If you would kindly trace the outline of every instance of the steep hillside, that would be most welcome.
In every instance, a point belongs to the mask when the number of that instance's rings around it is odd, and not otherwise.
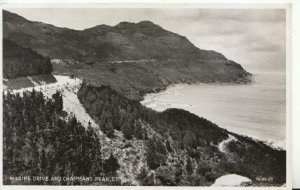
[[[128,99],[110,88],[105,86],[97,87],[90,85],[84,83],[78,92],[78,98],[87,112],[99,126],[100,130],[104,132],[112,141],[108,147],[115,150],[119,163],[126,163],[123,172],[128,175],[128,184],[151,185],[200,185],[204,186],[211,185],[218,177],[228,174],[238,174],[246,177],[252,180],[252,185],[282,185],[286,179],[286,168],[285,151],[272,149],[262,142],[258,141],[229,132],[206,120],[184,110],[176,109],[169,109],[163,112],[157,112],[142,106],[139,102]],[[123,144],[119,139],[121,138],[120,131],[124,136]],[[267,182],[259,179],[264,178],[268,179]],[[138,166],[131,168],[131,166],[139,164]],[[127,152],[125,158],[123,151]],[[113,142],[121,142],[122,145]]]
[[[37,90],[27,91],[23,91],[21,94],[17,91],[9,91],[4,93],[3,100],[3,176],[3,184],[8,185],[110,185],[115,185],[120,184],[120,180],[108,181],[100,181],[93,178],[102,175],[116,179],[116,170],[120,167],[117,160],[112,154],[105,158],[102,157],[100,139],[96,129],[92,127],[91,122],[84,125],[72,114],[65,112],[65,105],[72,106],[66,99],[60,91],[53,92],[53,94],[43,87],[36,87],[49,93],[45,94]],[[47,98],[44,95],[51,97]]]
[[[45,57],[35,52],[29,48],[24,48],[21,46],[9,40],[4,39],[3,42],[3,77],[8,79],[28,76],[46,74],[50,74],[53,70],[49,57]]]
[[[53,69],[51,62],[49,58],[41,55],[29,48],[25,48],[9,40],[5,39],[3,41],[3,79],[4,89],[18,89],[28,87],[32,87],[38,85],[43,85],[51,83],[56,82],[56,80],[51,73],[52,73]]]
[[[188,185],[207,186],[212,184],[220,177],[229,174],[237,174],[249,178],[249,185],[279,186],[285,183],[285,151],[272,149],[261,142],[226,131],[209,121],[183,110],[177,109],[170,109],[160,113],[143,106],[138,102],[127,98],[106,86],[97,87],[66,76],[56,76],[58,83],[38,86],[31,88],[16,90],[4,93],[4,123],[4,164],[5,162],[4,177],[5,184],[25,184],[21,181],[12,181],[8,179],[8,175],[21,175],[65,176],[74,175],[91,176],[88,181],[79,179],[75,181],[45,181],[25,182],[29,184],[101,185],[105,184],[126,185]],[[88,139],[94,141],[94,145],[89,145],[93,157],[98,159],[92,159],[84,152],[84,158],[92,161],[85,165],[84,170],[79,164],[83,162],[76,155],[82,154],[78,140],[72,138],[72,135],[86,138],[84,131],[89,131],[93,137]],[[107,175],[117,177],[118,181],[95,181],[94,175],[103,174],[103,168]],[[43,143],[50,142],[52,138],[57,139],[56,143]],[[97,165],[98,161],[105,161],[103,165]],[[25,133],[21,131],[25,128],[29,130]],[[59,146],[60,142],[69,146]],[[34,123],[34,125],[28,125],[28,121]],[[34,112],[29,112],[33,107]],[[72,154],[65,154],[67,152],[72,152]],[[36,159],[40,155],[42,159]],[[60,156],[64,152],[64,157]],[[54,160],[59,157],[59,161]],[[109,172],[113,168],[113,173]],[[29,164],[34,161],[33,165]]]
[[[137,23],[122,22],[114,26],[101,25],[81,31],[74,30],[66,28],[61,28],[51,25],[38,22],[32,22],[26,19],[8,11],[4,11],[3,17],[4,25],[4,38],[6,38],[28,47],[31,47],[38,52],[49,56],[55,59],[71,59],[77,61],[110,61],[152,59],[191,59],[214,60],[219,60],[228,61],[225,57],[219,53],[212,51],[201,50],[196,47],[188,40],[184,37],[174,33],[165,30],[159,26],[149,21],[144,21]]]
[[[122,22],[114,26],[101,25],[81,31],[57,27],[48,24],[37,22],[33,22],[8,11],[3,11],[3,37],[21,45],[25,47],[29,47],[43,55],[51,57],[55,73],[60,74],[73,74],[79,77],[84,78],[98,85],[109,85],[121,93],[132,99],[141,99],[145,93],[165,89],[168,85],[176,83],[216,82],[237,83],[247,83],[251,82],[251,74],[246,71],[238,64],[228,59],[218,52],[199,49],[192,44],[187,38],[166,30],[159,26],[149,21],[144,21],[137,23]]]
[[[97,26],[83,31],[91,36],[95,36],[97,40],[100,39],[106,42],[110,42],[111,46],[116,53],[110,52],[114,55],[108,55],[108,60],[129,60],[152,59],[202,59],[207,60],[211,59],[222,60],[227,60],[224,56],[216,52],[212,51],[200,50],[193,45],[188,39],[175,33],[165,30],[161,27],[149,21],[142,21],[138,23],[122,22],[114,26],[107,26],[103,27],[103,25]]]

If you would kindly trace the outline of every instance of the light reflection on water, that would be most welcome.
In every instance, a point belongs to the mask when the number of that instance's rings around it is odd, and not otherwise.
[[[245,135],[262,140],[274,143],[274,145],[285,149],[286,121],[286,100],[285,96],[286,92],[285,79],[285,74],[258,74],[254,75],[255,83],[248,85],[210,85],[206,84],[190,85],[182,84],[173,86],[162,92],[154,94],[149,94],[145,96],[145,100],[141,102],[143,104],[158,111],[162,111],[168,108],[181,108],[208,119],[222,127],[236,133]]]

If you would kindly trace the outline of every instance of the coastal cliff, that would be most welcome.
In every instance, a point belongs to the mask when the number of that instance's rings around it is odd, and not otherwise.
[[[150,92],[154,92],[165,89],[168,85],[179,83],[248,83],[252,81],[251,74],[245,70],[240,64],[230,60],[220,53],[210,50],[206,50],[200,49],[192,44],[187,38],[173,32],[168,31],[157,25],[149,21],[143,21],[136,23],[122,22],[114,26],[100,25],[84,30],[76,30],[58,27],[48,24],[30,21],[16,14],[7,11],[3,11],[3,37],[11,41],[24,47],[27,47],[43,55],[51,58],[55,74],[64,74],[73,75],[80,78],[84,78],[98,85],[109,85],[114,89],[132,99],[136,99],[141,100],[144,94]]]

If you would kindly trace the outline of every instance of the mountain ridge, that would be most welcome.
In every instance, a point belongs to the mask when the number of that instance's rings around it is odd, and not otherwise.
[[[133,99],[141,99],[145,93],[161,90],[172,84],[183,83],[196,83],[200,82],[207,83],[223,82],[228,83],[250,83],[252,80],[251,74],[244,70],[241,65],[230,60],[220,53],[212,50],[203,50],[195,46],[185,37],[167,30],[149,21],[143,21],[136,23],[122,22],[114,26],[100,25],[84,30],[76,30],[58,27],[43,23],[30,21],[22,17],[4,10],[3,15],[3,38],[10,40],[24,47],[30,48],[42,55],[47,56],[51,58],[55,74],[75,75],[80,78],[84,78],[99,85],[109,85],[123,94]],[[58,63],[52,60],[60,60]]]
[[[58,27],[54,25],[48,24],[41,22],[27,20],[27,19],[14,13],[9,12],[4,10],[3,12],[4,16],[3,19],[5,25],[4,38],[10,38],[10,26],[6,23],[25,25],[19,21],[25,22],[25,24],[42,25],[43,32],[49,32],[54,28],[58,30],[57,33],[63,33],[65,29],[72,33],[82,34],[85,32],[89,32],[93,31],[102,33],[107,32],[106,30],[110,29],[110,32],[116,32],[123,33],[121,32],[134,33],[141,32],[148,35],[154,32],[158,32],[158,30],[166,35],[170,34],[174,35],[180,39],[184,39],[189,45],[196,49],[201,50],[201,49],[195,46],[184,36],[182,36],[164,29],[160,26],[150,21],[145,20],[135,23],[123,21],[113,26],[105,25],[104,24],[100,25],[96,25],[96,26],[81,30],[77,30],[64,27]],[[226,60],[225,56],[218,52],[211,50],[202,50],[204,51],[218,55],[220,55],[217,57],[223,60]],[[22,43],[21,41],[16,43]],[[54,58],[59,58],[57,57],[51,57]],[[47,31],[48,28],[50,31]],[[155,30],[151,31],[150,29]],[[129,30],[132,29],[132,31]],[[15,39],[10,39],[13,40]]]

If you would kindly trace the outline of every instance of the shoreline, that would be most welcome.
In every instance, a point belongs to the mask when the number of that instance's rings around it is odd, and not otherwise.
[[[216,80],[214,81],[209,81],[205,82],[199,81],[181,81],[173,83],[167,84],[165,84],[165,86],[161,88],[156,88],[145,90],[141,90],[139,93],[141,97],[137,100],[140,101],[140,102],[144,100],[145,96],[149,95],[150,94],[156,94],[161,92],[166,91],[170,88],[171,88],[182,85],[189,85],[214,86],[220,86],[218,85],[227,86],[232,86],[247,85],[251,85],[255,83],[257,83],[256,82],[252,73],[247,73],[249,74],[245,77],[247,78],[242,78],[240,79],[245,81],[238,81],[224,82]]]
[[[158,100],[161,92],[163,95],[167,95],[176,96],[177,91],[185,87],[186,86],[190,86],[194,85],[206,87],[217,86],[243,86],[248,85],[259,84],[260,83],[255,80],[255,76],[260,75],[260,73],[255,73],[251,75],[252,79],[252,81],[247,83],[205,83],[201,82],[191,83],[180,83],[172,84],[166,87],[167,88],[157,92],[146,93],[143,97],[143,100],[140,101],[141,104],[147,107],[155,110],[159,112],[162,112],[166,110],[166,109],[173,108],[183,109],[188,111],[198,116],[198,117],[202,117],[207,119],[215,123],[216,121],[213,119],[206,117],[208,116],[199,115],[199,113],[191,111],[192,110],[188,108],[196,108],[192,105],[187,103],[185,104],[181,104],[179,100],[179,102],[172,100],[168,101],[162,100],[163,103],[165,103],[166,107],[157,105],[155,107],[155,104],[159,104]],[[241,136],[244,136],[250,138],[254,141],[258,141],[276,150],[285,150],[286,152],[286,139],[278,140],[271,140],[266,138],[262,138],[254,135],[248,135],[250,134],[245,135],[245,133],[226,128],[220,123],[217,124],[217,125],[231,133],[235,133]],[[272,74],[276,74],[277,76],[277,73],[268,73],[268,75]],[[159,106],[159,109],[155,108]]]

